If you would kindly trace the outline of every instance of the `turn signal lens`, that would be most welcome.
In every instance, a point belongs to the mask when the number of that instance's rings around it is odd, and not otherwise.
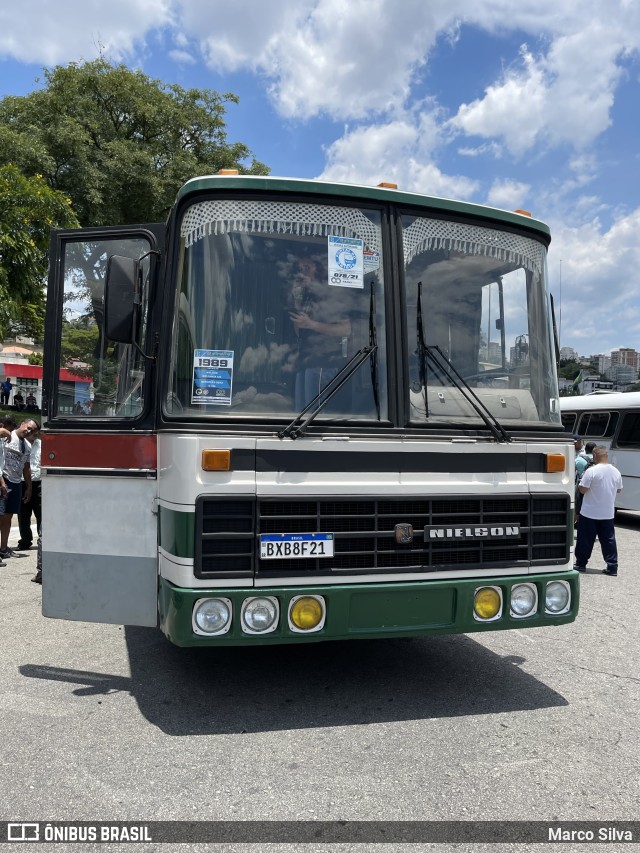
[[[502,606],[502,598],[499,590],[493,587],[485,587],[477,590],[474,597],[474,612],[475,618],[485,621],[494,619],[500,615]]]
[[[549,473],[564,472],[566,465],[566,458],[564,454],[554,453],[546,453],[546,472]]]
[[[324,599],[320,596],[300,596],[292,600],[289,613],[290,619],[290,626],[295,630],[307,632],[321,629],[324,623],[325,611]]]
[[[203,450],[202,455],[202,469],[206,471],[226,471],[230,470],[230,450]]]

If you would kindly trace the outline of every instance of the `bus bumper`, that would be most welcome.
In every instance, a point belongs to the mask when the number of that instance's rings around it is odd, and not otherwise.
[[[551,626],[574,622],[579,608],[579,575],[575,570],[504,578],[480,577],[412,582],[261,588],[200,588],[196,589],[178,588],[161,577],[159,591],[159,627],[170,641],[179,646],[261,645],[372,638],[426,636]],[[279,614],[267,633],[248,633],[242,614],[246,599],[268,598]],[[228,622],[218,633],[205,634],[194,619],[194,606],[210,599],[222,600],[230,615]],[[292,619],[292,606],[310,597],[325,611],[318,626],[300,629]],[[523,584],[526,597],[537,599],[530,615],[518,616],[512,610],[512,591]],[[474,611],[478,593],[486,590],[491,600],[500,602],[500,610],[489,618],[480,618]],[[562,604],[563,595],[569,600],[555,613],[546,604]]]

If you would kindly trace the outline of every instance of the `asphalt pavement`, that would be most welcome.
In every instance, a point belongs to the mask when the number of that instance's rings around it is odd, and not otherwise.
[[[637,669],[640,656],[640,514],[620,513],[617,525],[621,569],[618,578],[603,577],[599,550],[581,582],[581,612],[574,624],[559,627],[407,640],[381,640],[245,649],[177,649],[155,629],[74,623],[42,618],[40,608],[41,587],[29,581],[35,572],[35,549],[1,569],[0,672],[3,688],[0,698],[0,796],[6,821],[87,820],[330,820],[597,821],[606,826],[617,820],[638,820],[640,796],[640,676]],[[51,850],[327,850],[321,845],[297,845],[293,822],[289,844],[251,845],[52,845]],[[493,850],[492,845],[393,844],[343,845],[342,850]],[[634,848],[616,843],[592,845],[556,844],[560,850],[622,850]],[[543,845],[500,845],[504,851],[544,850]]]

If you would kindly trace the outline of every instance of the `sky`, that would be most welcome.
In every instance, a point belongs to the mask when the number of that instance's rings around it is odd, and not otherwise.
[[[550,287],[555,299],[561,346],[573,347],[580,355],[604,354],[620,347],[640,348],[640,0],[323,0],[57,0],[0,0],[0,95],[24,95],[42,85],[42,68],[93,59],[100,54],[165,82],[237,94],[241,103],[229,105],[226,117],[228,141],[243,141],[274,175],[365,183],[396,182],[400,189],[509,209],[524,208],[549,225],[553,236],[548,258]]]

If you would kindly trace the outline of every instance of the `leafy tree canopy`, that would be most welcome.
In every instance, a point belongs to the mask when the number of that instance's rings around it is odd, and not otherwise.
[[[221,168],[238,168],[241,173],[268,174],[268,168],[256,160],[245,144],[227,142],[224,118],[227,104],[239,102],[233,93],[220,94],[210,89],[185,89],[175,84],[167,84],[121,65],[115,66],[102,57],[90,62],[55,67],[44,72],[45,87],[23,97],[10,96],[0,100],[0,163],[15,163],[26,176],[43,175],[48,186],[68,196],[82,226],[137,223],[164,220],[180,186],[191,177],[217,172]]]
[[[49,232],[52,227],[73,227],[78,224],[69,199],[61,192],[51,189],[41,174],[25,177],[15,165],[0,166],[0,340],[10,334],[22,334],[38,339],[42,338],[44,326],[44,286],[48,257]]]

